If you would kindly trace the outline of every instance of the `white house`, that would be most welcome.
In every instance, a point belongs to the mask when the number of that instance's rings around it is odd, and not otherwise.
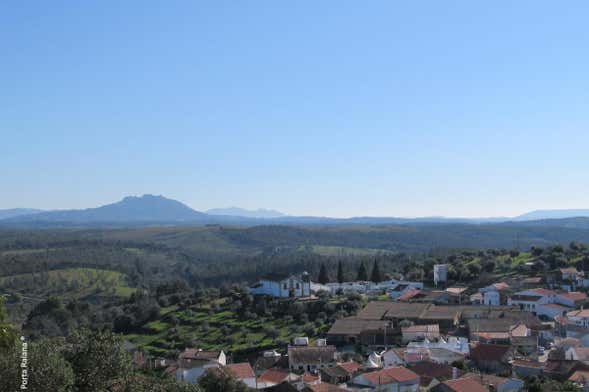
[[[178,356],[178,368],[176,371],[176,377],[178,381],[183,381],[189,383],[197,383],[199,378],[202,376],[207,369],[218,368],[226,365],[226,354],[222,351],[205,351],[193,348],[187,348]]]
[[[585,328],[589,328],[589,309],[584,309],[586,310],[580,309],[582,310],[574,310],[567,313],[566,316],[571,323],[577,326],[583,327]]]
[[[405,348],[391,348],[380,355],[380,360],[382,364],[382,367],[386,368],[403,365],[406,363],[404,358],[405,352]]]
[[[422,340],[426,339],[429,340],[436,339],[440,337],[439,324],[432,324],[430,325],[415,325],[401,328],[402,334],[402,340],[403,344],[413,341],[418,340]]]
[[[365,387],[378,391],[389,392],[417,392],[419,389],[420,378],[418,374],[404,367],[394,367],[386,369],[365,373],[358,376],[353,379],[353,384],[358,386]]]
[[[497,306],[501,305],[501,292],[507,290],[510,286],[503,282],[498,282],[500,283],[495,283],[485,287],[478,290],[483,296],[483,304],[493,306]]]
[[[422,342],[410,342],[407,346],[407,348],[416,348],[439,349],[443,349],[455,352],[463,355],[468,356],[470,351],[469,347],[469,343],[468,339],[464,337],[459,337],[449,336],[445,338],[443,336],[436,340],[425,340]]]
[[[280,274],[271,274],[266,276],[261,279],[254,285],[250,287],[250,293],[253,295],[268,295],[276,297],[308,297],[311,293],[311,284],[309,274],[305,272],[301,276]]]
[[[555,297],[555,303],[565,306],[572,307],[572,308],[580,306],[584,304],[587,300],[587,294],[580,292],[558,292]]]
[[[446,264],[435,264],[433,268],[434,278],[434,283],[437,288],[438,283],[446,284],[447,280],[448,270],[448,265]]]
[[[533,312],[537,312],[538,305],[555,303],[556,292],[542,288],[536,288],[518,292],[516,293],[508,299],[508,305],[513,306],[519,306],[521,310]]]
[[[536,309],[536,313],[539,317],[543,315],[551,319],[553,319],[558,316],[564,316],[571,308],[561,305],[557,304],[537,304]]]

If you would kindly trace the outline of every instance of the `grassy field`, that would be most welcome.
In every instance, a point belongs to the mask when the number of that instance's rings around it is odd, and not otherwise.
[[[47,297],[51,295],[62,296],[69,298],[80,298],[92,295],[105,295],[128,296],[135,290],[127,285],[125,275],[119,272],[113,271],[88,268],[72,268],[38,273],[14,275],[9,277],[4,277],[0,278],[0,289],[20,292],[22,288],[26,288],[26,294],[34,294]]]
[[[325,256],[369,256],[374,255],[380,253],[394,253],[389,250],[366,248],[358,248],[338,246],[331,246],[315,245],[311,247],[311,251],[314,253]]]

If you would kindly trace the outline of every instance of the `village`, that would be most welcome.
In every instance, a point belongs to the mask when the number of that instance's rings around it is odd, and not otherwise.
[[[319,284],[312,281],[308,273],[267,275],[249,288],[252,295],[311,302],[317,294],[333,296],[344,293],[355,293],[372,298],[356,315],[335,320],[323,337],[311,339],[305,336],[294,338],[287,346],[261,352],[252,360],[232,363],[226,350],[203,350],[196,347],[186,347],[175,360],[161,360],[160,366],[179,381],[196,384],[207,371],[222,372],[241,381],[250,388],[265,391],[392,391],[472,392],[485,391],[514,392],[528,390],[524,381],[536,377],[561,383],[569,383],[589,392],[589,309],[585,310],[587,296],[582,290],[589,285],[585,273],[574,268],[563,268],[548,279],[536,276],[495,282],[483,287],[448,286],[448,264],[436,264],[434,268],[434,287],[427,287],[421,282],[392,279],[377,283],[365,281]]]

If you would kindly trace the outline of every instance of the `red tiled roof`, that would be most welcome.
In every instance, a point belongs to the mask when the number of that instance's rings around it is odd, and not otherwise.
[[[404,367],[393,367],[391,368],[385,369],[378,371],[363,374],[362,376],[369,381],[374,385],[384,385],[394,383],[399,383],[411,381],[419,382],[419,375],[412,371]]]
[[[534,288],[526,291],[532,292],[539,295],[545,296],[556,295],[556,292],[543,288]]]
[[[529,277],[531,278],[526,278],[522,281],[525,283],[534,284],[538,284],[542,282],[542,277]]]
[[[307,383],[312,383],[320,380],[318,376],[315,376],[308,372],[304,372],[303,376],[303,381]]]
[[[479,343],[470,350],[470,358],[477,360],[494,361],[498,361],[502,360],[504,356],[508,353],[511,347],[507,345],[488,344],[484,343]]]
[[[420,294],[421,291],[418,289],[413,288],[415,289],[410,289],[406,291],[400,296],[396,299],[399,301],[406,301]]]
[[[584,309],[580,310],[577,310],[571,311],[567,313],[567,317],[568,317],[589,318],[589,309]]]
[[[576,370],[571,376],[570,376],[568,380],[572,382],[581,383],[586,383],[589,379],[589,371]]]
[[[226,367],[233,376],[239,379],[251,378],[255,377],[253,370],[251,366],[248,362],[230,364],[226,366]]]
[[[449,380],[442,383],[455,392],[488,392],[489,390],[479,383],[471,378],[459,378],[461,379]]]
[[[541,369],[544,367],[544,364],[538,361],[533,360],[521,359],[515,359],[512,364],[513,366],[520,367],[532,368]]]
[[[563,293],[559,293],[558,295],[565,298],[570,299],[574,301],[578,301],[585,300],[587,299],[587,295],[585,293],[579,292],[567,292]]]
[[[338,366],[342,368],[347,372],[349,373],[353,373],[360,369],[361,365],[355,362],[347,362],[343,363],[338,363]]]
[[[492,284],[492,285],[495,289],[499,291],[502,290],[506,289],[510,287],[507,283],[503,282],[498,282],[500,283],[496,283]]]
[[[281,369],[268,369],[261,374],[258,381],[271,383],[278,384],[287,379],[289,375],[289,371]]]
[[[314,392],[344,392],[349,391],[349,390],[345,388],[341,388],[338,386],[333,384],[325,383],[319,383],[321,384],[310,385],[306,386],[305,391],[310,390]]]

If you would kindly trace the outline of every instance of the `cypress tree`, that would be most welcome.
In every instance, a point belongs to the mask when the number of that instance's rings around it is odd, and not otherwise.
[[[357,275],[357,280],[360,281],[366,281],[368,280],[368,276],[367,271],[364,265],[364,262],[362,261],[359,267]]]
[[[341,259],[338,263],[337,278],[338,283],[343,283],[344,281],[343,267],[342,264]]]
[[[380,271],[378,264],[378,263],[375,259],[371,275],[371,281],[377,283],[381,282],[383,279],[382,274]]]
[[[327,271],[327,270],[324,264],[321,264],[318,280],[320,284],[325,284],[329,282],[329,277]]]

